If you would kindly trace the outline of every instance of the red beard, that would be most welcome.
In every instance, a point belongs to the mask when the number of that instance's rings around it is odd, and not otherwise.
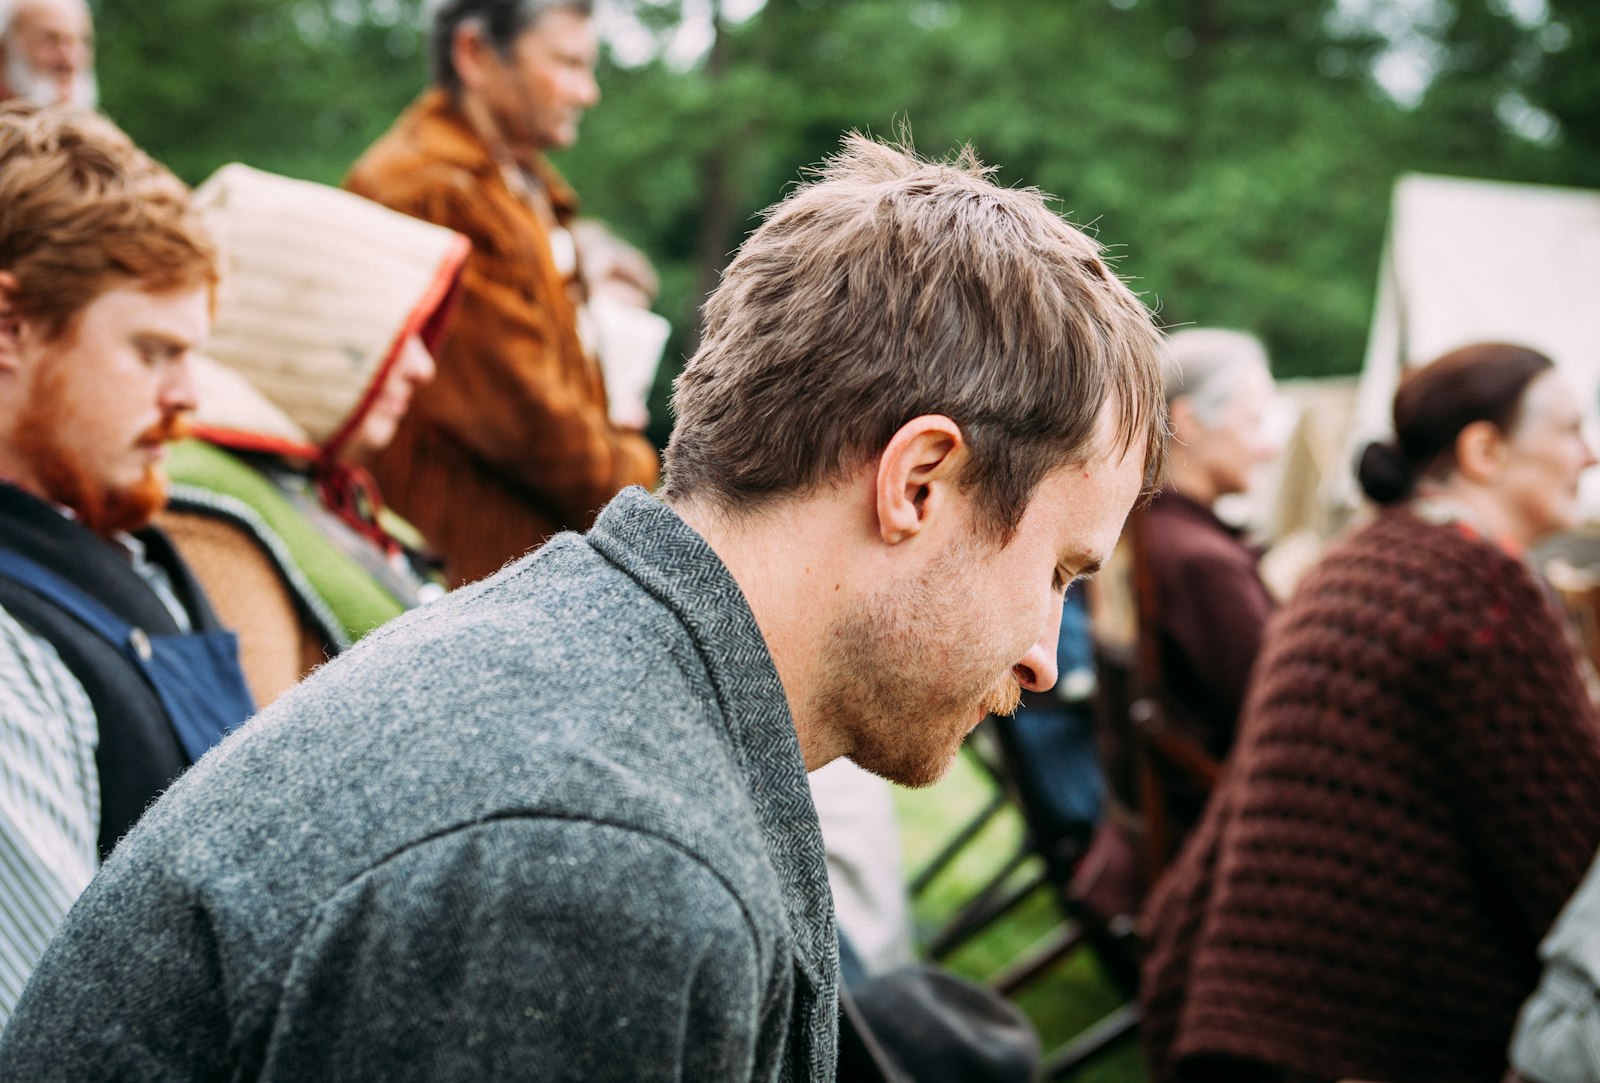
[[[166,476],[152,463],[133,486],[112,488],[94,479],[82,460],[60,436],[71,422],[66,417],[63,382],[58,371],[41,372],[30,402],[17,422],[16,448],[29,463],[45,497],[70,509],[83,525],[101,537],[145,527],[166,503]],[[189,435],[184,415],[174,412],[141,434],[138,443],[151,445],[173,441]]]

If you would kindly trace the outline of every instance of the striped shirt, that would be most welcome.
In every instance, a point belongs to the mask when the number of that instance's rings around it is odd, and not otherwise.
[[[99,819],[99,784],[95,765],[98,725],[86,693],[49,643],[33,636],[0,608],[0,1029],[10,1016],[25,982],[70,906],[96,872]]]

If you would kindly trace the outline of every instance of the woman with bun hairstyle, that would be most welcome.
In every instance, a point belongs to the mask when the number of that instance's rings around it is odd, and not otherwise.
[[[1360,482],[1381,508],[1377,517],[1330,552],[1268,628],[1225,781],[1143,915],[1149,948],[1144,973],[1145,1041],[1157,1079],[1361,1080],[1402,1083],[1500,1080],[1516,1011],[1538,978],[1536,946],[1600,848],[1600,731],[1559,613],[1523,558],[1528,546],[1576,523],[1578,475],[1596,461],[1582,436],[1578,399],[1547,357],[1520,346],[1484,343],[1455,351],[1403,377],[1394,402],[1395,439],[1365,450]]]

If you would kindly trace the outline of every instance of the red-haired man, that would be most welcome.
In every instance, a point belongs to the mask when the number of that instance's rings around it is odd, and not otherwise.
[[[165,500],[164,449],[195,402],[187,358],[209,329],[217,257],[179,181],[136,149],[112,124],[89,113],[14,103],[0,107],[0,1026],[59,919],[107,853],[172,779],[250,711],[231,633],[223,632],[196,582],[165,538],[147,524]]]

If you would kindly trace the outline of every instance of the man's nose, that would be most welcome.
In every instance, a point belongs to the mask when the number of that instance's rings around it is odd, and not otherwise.
[[[193,370],[188,358],[185,357],[171,364],[161,387],[160,400],[161,407],[168,412],[191,411],[196,409],[198,401],[195,387]]]
[[[66,75],[75,76],[88,66],[88,46],[82,39],[72,38],[61,38],[50,43],[45,53],[45,64],[48,70]]]
[[[1044,692],[1054,687],[1058,679],[1057,652],[1063,607],[1057,604],[1040,637],[1013,667],[1013,674],[1023,689],[1034,692]]]
[[[602,95],[597,79],[593,71],[583,71],[576,76],[573,88],[573,98],[577,104],[586,109],[592,108],[598,104]]]

